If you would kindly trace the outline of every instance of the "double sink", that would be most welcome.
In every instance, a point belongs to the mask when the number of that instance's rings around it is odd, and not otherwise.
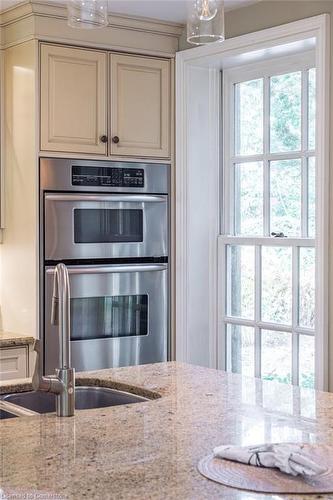
[[[55,395],[51,393],[38,391],[27,392],[8,394],[0,397],[0,419],[8,418],[12,418],[16,416],[24,416],[56,412]],[[103,408],[113,406],[130,404],[148,401],[145,397],[111,388],[96,386],[76,386],[75,391],[75,410],[81,410],[99,408]]]

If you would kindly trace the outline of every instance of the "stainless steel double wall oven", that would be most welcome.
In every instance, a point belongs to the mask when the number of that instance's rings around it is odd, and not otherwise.
[[[58,262],[64,262],[69,268],[71,295],[71,343],[72,363],[76,370],[90,370],[162,361],[168,360],[169,340],[169,275],[168,271],[169,229],[169,165],[62,159],[40,159],[40,218],[41,264],[40,297],[41,323],[43,327],[44,373],[53,373],[58,357],[58,342],[56,328],[50,324],[52,287],[54,268]]]

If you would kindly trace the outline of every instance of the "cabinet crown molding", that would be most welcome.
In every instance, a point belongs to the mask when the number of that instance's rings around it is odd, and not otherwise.
[[[31,39],[82,46],[141,53],[145,54],[173,56],[178,48],[178,41],[184,28],[181,24],[146,18],[115,14],[109,14],[109,26],[100,30],[78,30],[70,28],[67,24],[67,10],[64,2],[32,0],[27,1],[0,12],[0,36],[1,48],[6,48]]]

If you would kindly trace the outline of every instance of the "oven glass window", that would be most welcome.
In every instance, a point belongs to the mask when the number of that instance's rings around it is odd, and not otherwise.
[[[139,242],[143,242],[143,211],[140,209],[74,209],[74,243],[116,243]]]
[[[71,298],[71,340],[83,340],[101,338],[113,338],[131,336],[140,336],[148,334],[148,295],[114,296]]]

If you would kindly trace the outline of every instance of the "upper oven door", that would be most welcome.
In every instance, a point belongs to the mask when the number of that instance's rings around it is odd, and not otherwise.
[[[45,260],[82,259],[95,259],[153,257],[168,256],[168,204],[166,195],[114,194],[71,194],[45,193]]]

